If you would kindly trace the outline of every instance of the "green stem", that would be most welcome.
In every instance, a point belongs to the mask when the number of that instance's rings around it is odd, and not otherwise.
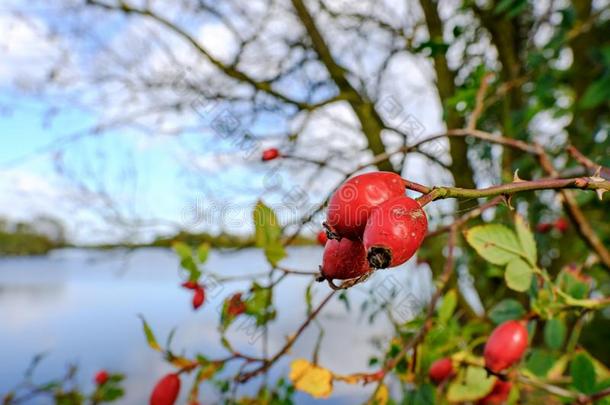
[[[577,177],[579,178],[556,179],[544,179],[528,181],[519,181],[501,185],[480,189],[468,189],[456,187],[433,187],[430,192],[417,199],[422,206],[434,200],[449,198],[477,198],[492,197],[502,195],[511,195],[525,191],[532,191],[554,189],[569,189],[600,190],[605,191],[610,190],[610,181],[604,180],[599,180],[588,177]]]

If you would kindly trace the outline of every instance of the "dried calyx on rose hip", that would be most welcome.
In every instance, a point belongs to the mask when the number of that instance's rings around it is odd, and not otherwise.
[[[343,183],[335,192],[329,201],[327,214],[327,218],[324,224],[328,231],[328,236],[335,239],[344,238],[355,240],[361,240],[369,215],[374,207],[394,197],[405,195],[405,185],[400,175],[390,172],[374,172],[356,176]]]
[[[508,398],[513,384],[509,381],[504,381],[498,378],[495,382],[491,392],[481,399],[477,401],[477,405],[497,405],[504,404]]]
[[[450,358],[443,358],[438,360],[437,360],[431,364],[428,374],[430,379],[433,383],[438,385],[444,381],[449,379],[455,376],[456,374],[454,369]]]
[[[150,400],[150,405],[172,405],[176,402],[180,389],[181,383],[178,374],[168,374],[158,381],[152,392]]]
[[[342,240],[330,239],[326,242],[323,258],[323,262],[320,268],[323,279],[331,280],[332,279],[349,279],[359,277],[371,271],[366,256],[366,252],[363,245],[360,241],[353,241],[344,237]]]
[[[373,209],[366,225],[363,240],[370,266],[374,268],[383,268],[394,267],[404,263],[413,256],[422,243],[427,231],[428,224],[425,212],[417,201],[405,196],[399,196],[384,202]]]
[[[500,372],[519,362],[523,356],[527,348],[528,342],[528,334],[524,321],[510,320],[499,325],[491,334],[485,346],[484,352],[485,366],[488,370],[494,373]]]

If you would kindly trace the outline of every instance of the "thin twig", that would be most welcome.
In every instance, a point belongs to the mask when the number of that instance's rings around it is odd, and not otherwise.
[[[294,335],[290,336],[285,344],[271,359],[265,360],[261,366],[253,370],[236,376],[235,380],[240,383],[246,382],[252,378],[267,370],[289,351],[300,336],[322,309],[330,300],[334,295],[336,291],[333,291],[328,294],[315,310],[311,312],[303,324],[299,328]]]

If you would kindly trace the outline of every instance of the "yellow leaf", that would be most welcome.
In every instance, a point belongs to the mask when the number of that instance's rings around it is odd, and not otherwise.
[[[385,405],[388,403],[389,397],[389,392],[387,386],[383,383],[376,391],[371,401],[371,405]]]
[[[332,392],[332,386],[333,378],[332,373],[328,370],[314,365],[303,359],[298,359],[292,362],[289,377],[296,389],[307,393],[316,398],[327,398]]]
[[[188,367],[193,366],[194,363],[190,360],[183,357],[174,357],[170,359],[170,360],[173,365],[179,368],[184,368]]]

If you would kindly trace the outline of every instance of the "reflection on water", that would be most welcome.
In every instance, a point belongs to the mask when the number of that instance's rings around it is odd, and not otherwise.
[[[0,258],[0,395],[13,388],[21,379],[25,369],[34,355],[43,352],[49,353],[35,373],[35,381],[44,381],[61,375],[69,362],[80,366],[79,379],[83,388],[92,388],[92,375],[101,368],[126,374],[126,396],[120,404],[144,404],[155,381],[171,369],[146,345],[137,315],[143,313],[162,343],[173,327],[178,327],[172,346],[175,351],[187,350],[187,354],[200,353],[213,358],[225,354],[218,342],[218,307],[224,298],[236,290],[246,290],[249,284],[245,281],[233,282],[214,289],[203,308],[196,313],[191,310],[189,293],[179,288],[178,262],[170,251],[162,249],[141,249],[131,253],[75,250],[58,251],[45,258]],[[427,270],[408,268],[399,270],[379,272],[364,285],[350,290],[349,295],[352,311],[348,313],[344,304],[337,300],[322,312],[321,320],[326,332],[320,356],[321,364],[339,373],[367,370],[368,358],[376,352],[370,341],[375,338],[387,339],[391,333],[390,324],[380,315],[369,325],[366,317],[359,316],[358,308],[363,300],[389,276],[394,278],[423,301],[430,294],[430,279]],[[277,320],[270,330],[269,348],[272,353],[283,345],[286,336],[294,332],[305,317],[304,291],[310,279],[296,276],[287,278],[276,291],[274,299],[279,311]],[[228,253],[213,252],[205,268],[223,276],[265,272],[267,266],[260,251],[254,249]],[[351,403],[363,400],[373,387],[365,388],[338,384],[330,401],[316,401],[304,394],[296,394],[297,403]],[[287,374],[290,358],[310,357],[318,331],[313,327],[305,332],[288,357],[273,368],[272,378]],[[291,249],[285,266],[312,271],[320,263],[322,250],[316,247]],[[261,355],[261,345],[242,329],[233,327],[228,336],[238,350],[255,355]],[[261,383],[260,377],[240,389],[244,393],[255,393]],[[314,287],[314,302],[328,292],[327,285],[319,284]],[[204,403],[214,403],[214,398],[207,395]],[[213,389],[204,387],[203,393],[211,393]],[[229,374],[236,370],[228,368],[224,372]],[[404,281],[409,274],[409,283]]]

